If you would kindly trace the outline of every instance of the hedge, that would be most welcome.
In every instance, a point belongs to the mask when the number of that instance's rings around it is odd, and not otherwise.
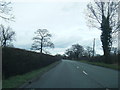
[[[4,79],[8,78],[8,77],[17,75],[26,73],[36,69],[38,69],[48,65],[56,61],[60,60],[59,58],[51,55],[43,54],[30,51],[20,49],[16,48],[12,48],[6,47],[4,48],[2,48],[2,74],[4,77]]]

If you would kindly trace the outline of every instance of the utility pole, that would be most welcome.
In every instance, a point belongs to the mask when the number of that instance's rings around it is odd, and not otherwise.
[[[95,39],[94,37],[93,44],[93,58],[95,54]]]
[[[120,28],[119,26],[118,35],[118,54],[120,54]],[[120,25],[120,12],[119,10],[118,13],[118,25]],[[120,1],[119,2],[119,6],[118,7],[120,11]]]

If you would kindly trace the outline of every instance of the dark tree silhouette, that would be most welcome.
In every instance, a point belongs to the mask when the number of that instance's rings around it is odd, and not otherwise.
[[[0,43],[2,47],[11,46],[13,46],[13,44],[11,43],[14,39],[15,41],[15,32],[13,31],[12,30],[10,27],[5,28],[3,25],[0,25]]]
[[[71,48],[66,50],[66,52],[65,52],[68,57],[71,58],[79,59],[79,57],[82,57],[84,52],[84,48],[80,45],[78,44],[74,44],[74,46],[73,44]]]
[[[13,47],[12,41],[16,38],[13,37],[15,36],[15,32],[13,31],[12,30],[9,26],[6,28],[4,27],[6,26],[0,25],[0,45],[3,47],[10,46],[11,47],[12,46]],[[11,12],[12,11],[11,2],[1,1],[0,2],[0,19],[4,19],[6,21],[13,21],[14,17]]]
[[[113,48],[112,46],[111,51],[114,55],[117,55],[118,53],[118,48],[114,47]]]
[[[82,56],[83,56],[84,49],[83,46],[82,46],[78,44],[74,44],[76,45],[72,45],[72,49],[75,54],[75,56],[77,59]]]
[[[67,54],[67,57],[71,59],[75,58],[75,56],[73,50],[70,48],[71,49],[67,49],[65,53],[66,56]]]
[[[111,34],[116,31],[117,31],[120,26],[119,24],[118,26],[118,2],[115,2],[111,0],[108,1],[110,2],[103,2],[100,0],[95,1],[94,3],[90,3],[87,5],[89,13],[88,11],[88,14],[89,20],[93,27],[96,27],[102,31],[101,38],[102,46],[105,58],[105,62],[108,63],[110,63],[109,58],[108,58],[110,54],[112,43],[112,38]]]
[[[52,36],[48,31],[47,29],[39,29],[34,33],[37,35],[33,38],[34,42],[32,45],[31,49],[34,50],[40,50],[40,52],[41,54],[44,50],[46,53],[46,50],[42,48],[48,47],[53,48],[54,48],[54,44],[52,43],[50,39]]]

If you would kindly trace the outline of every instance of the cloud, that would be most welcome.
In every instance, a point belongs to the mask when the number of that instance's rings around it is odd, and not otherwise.
[[[87,3],[87,2],[73,2],[69,4],[64,6],[62,9],[64,12],[75,12],[78,11],[76,12],[80,11],[78,12],[82,11],[80,9],[85,7]],[[82,3],[82,5],[80,4]]]
[[[30,48],[33,41],[32,40],[35,34],[33,33],[38,29],[48,29],[49,31],[53,36],[51,39],[52,41],[55,45],[55,49],[51,50],[50,48],[50,50],[52,54],[61,53],[63,54],[67,48],[68,48],[72,45],[78,43],[81,45],[86,46],[92,46],[93,42],[93,39],[96,38],[96,47],[98,49],[101,44],[99,42],[101,41],[97,38],[101,38],[100,37],[101,32],[99,30],[95,29],[91,30],[87,27],[86,23],[86,19],[84,17],[84,10],[86,7],[86,3],[82,2],[60,2],[61,3],[55,2],[49,2],[33,3],[25,2],[17,3],[17,2],[13,4],[13,6],[14,14],[16,18],[14,23],[11,24],[16,33],[16,42],[14,42],[15,46],[19,48],[29,49]]]

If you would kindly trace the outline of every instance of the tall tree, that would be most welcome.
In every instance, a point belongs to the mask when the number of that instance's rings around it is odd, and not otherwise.
[[[13,46],[13,44],[11,43],[14,39],[15,41],[15,32],[13,31],[12,30],[10,27],[5,28],[3,25],[0,25],[0,43],[2,47],[11,46]]]
[[[48,31],[47,29],[38,29],[35,33],[36,35],[33,39],[34,41],[32,45],[31,49],[36,50],[40,50],[40,54],[41,53],[44,51],[47,51],[43,49],[43,48],[47,47],[54,48],[54,44],[52,43],[50,39],[52,36]]]
[[[13,22],[14,17],[12,13],[10,12],[12,11],[11,2],[0,1],[0,18],[1,18],[5,20],[12,20]]]
[[[108,56],[109,57],[112,44],[112,40],[110,39],[112,39],[111,34],[116,31],[117,31],[120,26],[119,24],[118,26],[118,2],[115,2],[111,0],[107,1],[109,2],[104,2],[101,0],[95,0],[95,1],[96,2],[90,3],[87,5],[88,9],[88,14],[89,20],[92,25],[92,26],[96,27],[102,31],[101,38],[102,46],[105,58],[105,62],[107,63],[111,62],[108,60]]]
[[[15,32],[13,31],[12,30],[8,25],[7,29],[4,25],[0,25],[0,46],[4,47],[8,46],[13,47],[12,41],[15,40]],[[11,2],[7,2],[3,0],[1,1],[0,2],[0,17],[1,21],[2,19],[6,21],[13,21],[14,17],[12,13],[10,12],[12,11]]]

